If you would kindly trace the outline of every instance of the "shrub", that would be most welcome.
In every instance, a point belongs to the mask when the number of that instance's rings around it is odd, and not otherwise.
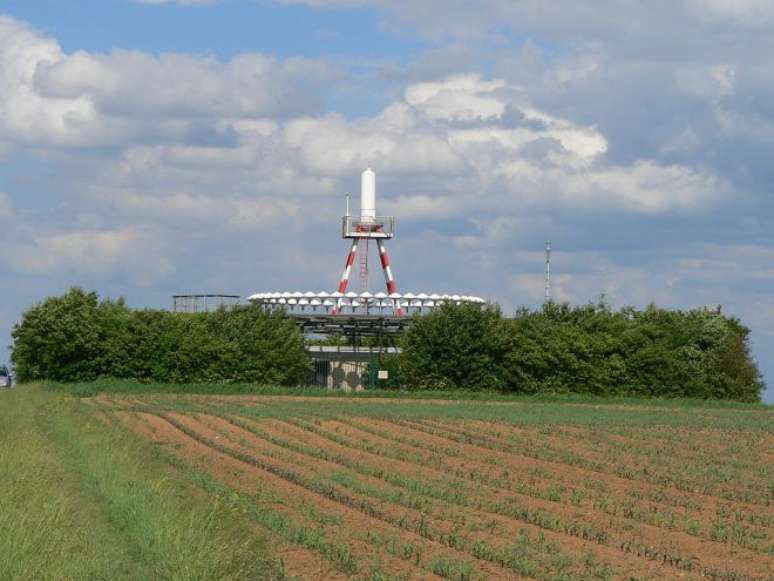
[[[488,306],[483,309],[469,304],[455,305],[447,304],[429,314],[417,317],[406,334],[402,343],[404,350],[400,369],[403,380],[409,388],[442,390],[457,389],[505,389],[503,364],[508,345],[508,339],[499,308]]]
[[[628,306],[615,312],[603,303],[575,307],[565,304],[548,303],[539,311],[520,309],[512,319],[504,319],[497,308],[488,307],[482,310],[470,305],[448,305],[415,321],[403,341],[403,355],[391,365],[399,370],[403,386],[410,389],[452,389],[493,390],[524,393],[569,392],[600,395],[633,395],[725,399],[758,402],[765,386],[749,349],[749,330],[736,319],[723,315],[719,309],[667,310],[651,306],[641,311]]]
[[[299,385],[308,379],[309,365],[302,338],[292,319],[281,313],[267,313],[253,306],[210,313],[186,314],[152,310],[131,311],[122,301],[100,300],[98,295],[75,288],[61,297],[49,298],[27,310],[13,331],[12,362],[21,381],[46,380],[62,382],[82,382],[104,377],[124,378],[158,382],[189,383],[217,381],[260,383],[278,385]]]
[[[73,289],[61,297],[50,298],[25,312],[21,323],[16,325],[12,333],[14,344],[11,358],[20,381],[46,379],[65,382],[90,380],[113,371],[112,366],[121,367],[120,342],[114,337],[128,312],[122,301],[115,302],[107,301],[100,303],[96,293],[87,293],[80,289]]]

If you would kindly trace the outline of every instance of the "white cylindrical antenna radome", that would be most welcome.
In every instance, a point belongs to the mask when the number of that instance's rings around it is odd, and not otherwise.
[[[376,195],[375,178],[375,172],[369,168],[362,172],[361,179],[361,220],[364,222],[373,222],[376,216],[375,199]]]
[[[348,192],[346,195],[346,207],[345,214],[346,218],[351,216],[350,211],[350,195]]]

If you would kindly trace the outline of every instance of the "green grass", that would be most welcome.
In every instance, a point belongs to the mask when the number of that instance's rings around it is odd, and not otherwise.
[[[183,412],[220,413],[230,415],[246,415],[254,417],[305,418],[368,417],[387,419],[412,419],[435,418],[497,421],[521,425],[555,426],[562,425],[616,427],[652,427],[721,429],[736,432],[774,431],[774,407],[756,406],[746,409],[730,403],[728,407],[715,406],[703,407],[697,402],[690,402],[685,405],[655,405],[650,399],[631,402],[599,400],[580,401],[573,397],[548,401],[525,397],[512,396],[508,399],[491,400],[465,399],[459,395],[440,403],[420,398],[377,400],[372,396],[331,396],[317,397],[313,400],[301,400],[290,397],[276,397],[256,405],[252,402],[202,399],[195,394],[129,394],[143,402],[152,411],[174,410]]]
[[[0,580],[168,579],[173,580],[242,579],[264,579],[282,576],[268,557],[267,541],[223,506],[182,479],[170,465],[156,457],[123,428],[99,423],[90,407],[74,398],[32,386],[24,386],[0,395]]]
[[[774,410],[774,405],[761,403],[745,403],[726,400],[678,399],[623,396],[600,396],[570,393],[513,394],[486,391],[457,390],[453,391],[425,391],[369,390],[358,392],[351,392],[312,387],[298,387],[292,388],[241,383],[210,383],[176,384],[147,382],[106,378],[91,382],[69,384],[47,383],[49,390],[64,391],[80,397],[90,397],[101,393],[110,394],[178,394],[225,395],[289,395],[351,400],[378,398],[421,400],[438,399],[480,401],[484,402],[567,403],[600,405],[615,404],[634,406],[647,406],[682,409],[687,408],[758,410]]]

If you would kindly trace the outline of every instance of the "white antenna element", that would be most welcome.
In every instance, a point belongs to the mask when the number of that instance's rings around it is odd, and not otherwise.
[[[545,302],[547,303],[551,301],[550,274],[551,247],[551,242],[550,240],[546,242],[545,249],[546,256],[545,283]]]
[[[345,217],[349,217],[351,216],[350,211],[350,195],[348,192],[346,195],[346,206]]]
[[[369,168],[361,173],[361,220],[368,223],[373,222],[376,216],[375,200],[376,196],[376,192],[375,175],[374,171]]]

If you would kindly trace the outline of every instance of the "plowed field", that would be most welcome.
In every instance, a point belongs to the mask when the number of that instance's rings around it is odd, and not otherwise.
[[[87,401],[103,420],[119,423],[150,443],[163,457],[276,541],[275,551],[290,579],[673,579],[774,580],[774,427],[770,410],[515,403],[316,398],[189,396],[98,397]]]

